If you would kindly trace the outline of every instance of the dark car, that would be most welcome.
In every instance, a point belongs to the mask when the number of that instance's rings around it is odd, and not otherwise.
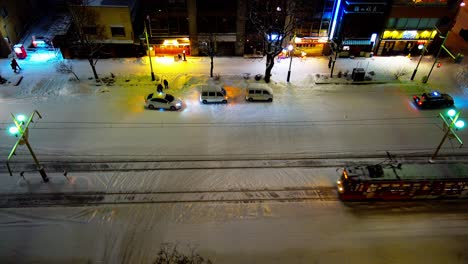
[[[413,99],[416,105],[421,108],[433,108],[450,107],[454,105],[454,101],[453,99],[450,95],[438,92],[439,91],[433,91],[435,92],[428,93],[424,93],[420,96],[422,97],[417,96],[413,96]]]

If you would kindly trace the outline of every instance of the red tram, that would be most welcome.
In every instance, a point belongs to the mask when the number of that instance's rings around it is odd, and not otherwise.
[[[345,167],[340,178],[337,182],[337,186],[340,199],[345,201],[352,200],[398,200],[421,199],[439,199],[468,198],[468,164],[455,163],[457,164],[425,164],[385,165],[379,164],[375,165],[361,166]]]

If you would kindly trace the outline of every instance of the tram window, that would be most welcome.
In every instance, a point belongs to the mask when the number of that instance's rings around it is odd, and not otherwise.
[[[392,192],[398,192],[403,190],[400,190],[400,184],[392,184],[390,190]]]
[[[368,193],[373,192],[375,192],[377,190],[377,186],[379,186],[375,184],[371,184],[367,189],[367,191]]]
[[[402,189],[402,190],[406,192],[411,190],[412,188],[411,184],[403,184]]]
[[[430,183],[426,183],[423,188],[423,191],[427,191],[431,189],[431,184]]]
[[[451,183],[447,182],[446,184],[445,182],[444,189],[444,190],[448,191],[446,190],[452,190],[453,188],[453,183]]]

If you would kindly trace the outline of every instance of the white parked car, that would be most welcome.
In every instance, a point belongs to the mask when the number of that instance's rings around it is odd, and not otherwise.
[[[176,110],[181,109],[182,105],[182,101],[178,98],[176,98],[173,96],[169,94],[164,93],[156,94],[151,93],[146,97],[145,104],[146,108],[151,109],[157,109]]]

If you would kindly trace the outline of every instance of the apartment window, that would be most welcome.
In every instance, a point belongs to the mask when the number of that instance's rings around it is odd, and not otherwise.
[[[84,27],[83,28],[83,33],[89,35],[97,35],[97,27],[95,26],[86,26]]]
[[[0,15],[4,18],[6,18],[8,16],[8,12],[6,8],[7,7],[2,6],[0,10]]]
[[[112,38],[113,37],[125,37],[125,31],[124,27],[120,26],[115,26],[111,27]]]

